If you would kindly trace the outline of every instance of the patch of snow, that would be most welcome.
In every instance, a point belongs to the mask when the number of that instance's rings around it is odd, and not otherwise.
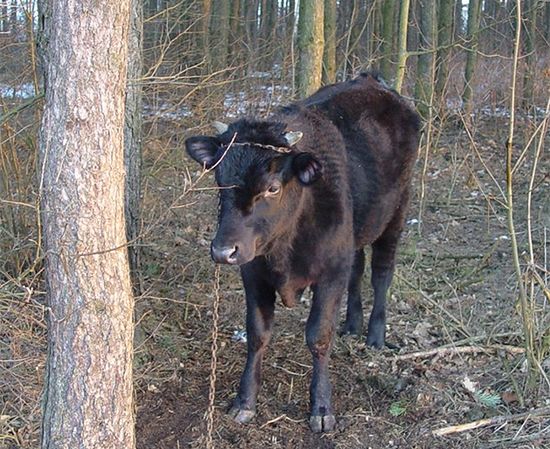
[[[180,120],[180,119],[193,116],[193,112],[185,105],[180,105],[176,106],[169,103],[162,103],[155,107],[154,107],[149,104],[143,104],[143,113],[144,117],[149,118],[161,118],[166,120],[175,121]]]
[[[16,86],[11,86],[3,84],[0,84],[0,98],[25,99],[31,98],[35,96],[35,92],[34,87],[31,83],[26,83]]]
[[[240,330],[234,330],[231,340],[236,343],[246,343],[247,341],[247,335],[246,330],[242,329]]]
[[[454,112],[458,112],[462,110],[463,108],[463,102],[461,98],[457,97],[450,97],[452,98],[447,98],[446,103],[447,109]]]

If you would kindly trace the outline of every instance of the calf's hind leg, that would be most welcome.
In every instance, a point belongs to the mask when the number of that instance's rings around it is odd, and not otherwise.
[[[374,292],[374,299],[373,308],[369,320],[367,339],[367,345],[377,348],[384,348],[385,340],[386,314],[386,298],[388,289],[392,281],[395,265],[395,255],[402,227],[403,217],[399,216],[394,218],[382,235],[372,244],[371,281]]]
[[[275,290],[271,285],[264,281],[261,272],[261,264],[257,262],[252,262],[242,267],[241,272],[245,289],[246,297],[247,358],[246,365],[241,377],[238,393],[228,413],[239,423],[248,423],[254,416],[256,412],[256,401],[261,381],[261,367],[263,356],[271,337],[275,302]]]
[[[348,297],[346,319],[341,331],[342,334],[360,335],[363,327],[363,314],[361,292],[361,281],[365,266],[365,256],[364,249],[362,248],[355,252],[354,260],[348,285]]]

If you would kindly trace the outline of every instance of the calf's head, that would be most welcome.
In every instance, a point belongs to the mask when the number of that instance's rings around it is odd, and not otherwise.
[[[211,256],[215,262],[239,265],[249,262],[257,256],[266,254],[278,239],[288,238],[299,216],[303,201],[303,192],[321,176],[322,166],[312,154],[295,150],[294,144],[301,138],[301,132],[285,132],[283,124],[269,124],[245,121],[231,125],[218,136],[196,136],[188,138],[185,143],[188,154],[205,168],[214,171],[219,190],[218,230],[211,244]]]

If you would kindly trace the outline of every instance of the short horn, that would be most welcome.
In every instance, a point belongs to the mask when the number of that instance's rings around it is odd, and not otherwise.
[[[285,134],[285,138],[289,146],[293,146],[301,140],[304,134],[300,131],[290,131]]]
[[[218,121],[214,121],[213,123],[212,121],[212,126],[215,128],[218,133],[218,134],[222,134],[226,132],[228,129],[228,125],[222,122]]]

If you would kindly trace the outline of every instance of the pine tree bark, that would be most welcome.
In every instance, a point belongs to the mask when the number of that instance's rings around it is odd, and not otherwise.
[[[334,83],[336,79],[336,18],[337,4],[336,0],[324,0],[324,40],[323,63],[323,67],[322,80],[323,84]]]
[[[298,24],[298,48],[299,56],[297,72],[297,87],[299,96],[304,97],[311,94],[320,87],[321,83],[324,40],[324,5],[323,1],[309,0],[300,0],[300,6]]]
[[[124,145],[124,158],[126,174],[125,195],[125,210],[127,239],[129,243],[129,259],[131,273],[135,273],[139,266],[139,245],[140,205],[142,146],[142,89],[140,79],[142,75],[143,9],[143,3],[139,0],[130,0],[131,5],[130,22],[128,40],[128,66],[125,108]]]
[[[124,208],[125,171],[123,158],[124,96],[127,69],[129,0],[82,2],[78,0],[50,0],[44,15],[45,104],[40,139],[40,189],[45,261],[46,296],[48,307],[48,357],[46,369],[41,449],[94,449],[134,447],[132,388],[132,368],[133,308],[126,243]]]

